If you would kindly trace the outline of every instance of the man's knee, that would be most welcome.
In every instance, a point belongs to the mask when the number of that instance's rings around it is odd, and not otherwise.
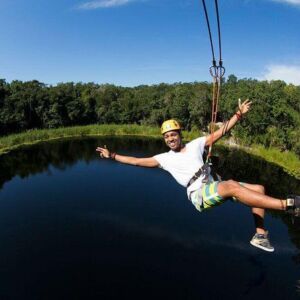
[[[228,187],[229,188],[233,188],[240,187],[240,186],[239,182],[238,182],[234,180],[229,180],[225,181]]]
[[[261,194],[265,194],[265,187],[262,185],[256,184],[258,185],[253,185],[255,191],[261,193]]]
[[[260,193],[265,194],[265,187],[262,185],[258,185],[258,189]]]
[[[230,196],[235,194],[233,193],[237,192],[235,191],[241,188],[241,186],[239,182],[232,180],[228,180],[226,181],[222,181],[222,185],[226,191],[226,192],[230,194]]]

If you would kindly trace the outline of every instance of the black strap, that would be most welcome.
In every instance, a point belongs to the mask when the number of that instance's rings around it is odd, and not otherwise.
[[[204,175],[204,177],[202,181],[206,183],[208,181],[210,173],[210,165],[209,163],[205,163],[193,176],[190,180],[187,185],[187,188],[192,184],[202,175]]]

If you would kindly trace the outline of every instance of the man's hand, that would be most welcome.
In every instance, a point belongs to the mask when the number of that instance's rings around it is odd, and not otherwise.
[[[123,155],[116,154],[115,152],[110,152],[107,148],[105,144],[104,147],[97,147],[96,150],[99,154],[101,158],[105,158],[115,160],[121,163],[123,163],[137,166],[148,167],[158,167],[159,165],[158,161],[153,157],[143,158],[132,157]]]
[[[97,146],[96,151],[99,152],[100,157],[103,158],[111,158],[111,155],[109,150],[107,148],[105,144],[104,147],[98,147]]]
[[[241,104],[241,99],[239,99],[238,102],[238,111],[237,113],[241,116],[245,114],[249,111],[250,107],[251,107],[252,101],[251,101],[248,99],[247,99],[242,103]]]
[[[209,146],[211,145],[217,141],[231,129],[237,122],[239,120],[243,117],[242,116],[248,112],[251,106],[252,102],[248,99],[246,99],[242,104],[240,98],[238,101],[238,110],[230,120],[225,122],[218,130],[211,134],[206,137],[206,141],[204,145]]]

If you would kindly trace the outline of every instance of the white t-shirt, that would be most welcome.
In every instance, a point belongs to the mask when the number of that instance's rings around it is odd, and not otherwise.
[[[154,156],[154,159],[156,159],[160,166],[162,168],[170,173],[175,179],[178,183],[185,187],[187,187],[187,185],[190,180],[194,175],[204,164],[203,159],[203,155],[206,139],[206,137],[200,137],[186,144],[186,150],[183,152],[174,152],[173,150],[160,154]],[[203,175],[201,175],[196,181],[187,188],[188,197],[190,198],[190,193],[201,188],[202,184]]]

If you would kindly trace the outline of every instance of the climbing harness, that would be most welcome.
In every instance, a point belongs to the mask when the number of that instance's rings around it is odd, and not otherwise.
[[[188,187],[194,183],[200,176],[204,175],[203,179],[202,180],[203,183],[207,183],[209,181],[211,169],[210,171],[210,165],[207,163],[205,163],[194,175],[190,180],[187,185],[187,187]]]

